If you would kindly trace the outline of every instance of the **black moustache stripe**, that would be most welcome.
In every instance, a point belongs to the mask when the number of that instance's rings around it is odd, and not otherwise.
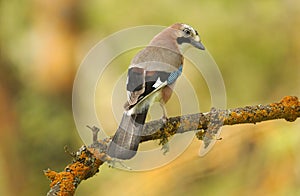
[[[185,37],[178,37],[177,40],[178,45],[179,44],[186,43],[191,43],[190,39]]]

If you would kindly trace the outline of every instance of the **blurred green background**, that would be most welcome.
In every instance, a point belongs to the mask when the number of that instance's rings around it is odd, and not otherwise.
[[[168,26],[176,22],[188,23],[198,30],[206,47],[214,57],[221,71],[226,85],[228,105],[229,108],[247,105],[268,103],[278,101],[285,95],[295,95],[300,97],[300,0],[285,0],[241,1],[235,0],[199,1],[195,0],[175,1],[141,1],[133,0],[129,1],[63,0],[58,1],[42,0],[19,1],[15,0],[0,0],[0,41],[1,45],[0,68],[0,195],[45,195],[49,188],[49,182],[43,175],[42,170],[49,168],[60,172],[71,160],[62,148],[66,145],[75,150],[83,144],[74,125],[72,114],[72,84],[77,69],[88,51],[99,41],[112,33],[125,28],[141,25],[161,25]],[[300,143],[300,119],[292,123],[281,120],[266,122],[255,125],[241,125],[223,128],[222,139],[208,155],[203,158],[197,156],[200,142],[195,140],[183,155],[167,166],[147,172],[127,172],[102,166],[98,175],[84,182],[79,186],[76,195],[233,195],[300,195],[300,159],[299,155]],[[199,95],[205,103],[209,103],[209,95]]]

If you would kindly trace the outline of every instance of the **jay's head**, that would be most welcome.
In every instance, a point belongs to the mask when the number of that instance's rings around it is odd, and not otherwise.
[[[177,23],[171,26],[171,28],[175,29],[174,33],[176,34],[176,40],[178,45],[181,46],[185,44],[189,44],[199,49],[204,50],[205,50],[205,48],[201,42],[200,37],[197,31],[189,25],[180,23]]]
[[[156,36],[154,38],[150,44],[150,45],[154,46],[165,47],[170,49],[173,50],[179,49],[181,53],[189,46],[192,46],[199,49],[204,50],[205,50],[205,48],[201,42],[200,36],[196,30],[190,26],[186,24],[180,23],[176,23],[167,28],[160,33]]]

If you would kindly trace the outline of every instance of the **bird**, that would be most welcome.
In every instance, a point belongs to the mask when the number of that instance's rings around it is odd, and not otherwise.
[[[152,104],[156,102],[159,102],[163,110],[163,119],[166,119],[166,113],[164,105],[170,98],[177,79],[181,75],[183,68],[183,64],[184,58],[183,53],[190,45],[201,50],[205,50],[198,33],[194,28],[189,25],[182,23],[176,23],[164,29],[153,38],[148,45],[134,56],[128,69],[126,86],[127,94],[127,100],[124,106],[124,112],[120,124],[109,145],[106,154],[113,158],[125,160],[130,159],[136,155],[141,138],[143,129],[148,111]]]

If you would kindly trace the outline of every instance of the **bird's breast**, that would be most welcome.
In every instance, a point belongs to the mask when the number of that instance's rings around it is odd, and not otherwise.
[[[161,92],[161,100],[159,101],[163,101],[165,103],[169,100],[173,92],[173,89],[172,89],[174,85],[173,83],[170,87],[169,85],[163,88]]]

